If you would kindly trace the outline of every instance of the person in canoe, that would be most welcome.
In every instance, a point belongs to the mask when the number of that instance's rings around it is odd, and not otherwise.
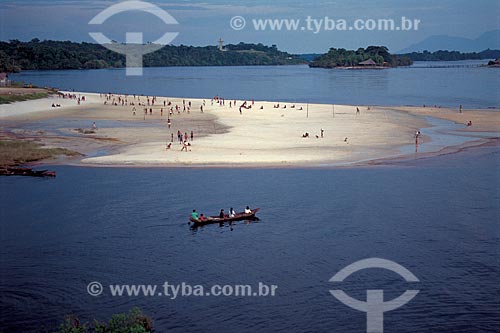
[[[224,218],[225,216],[224,209],[221,209],[220,212],[219,216],[220,218]]]
[[[229,217],[233,218],[234,216],[235,218],[236,213],[233,208],[232,206],[229,211]]]
[[[251,212],[250,207],[249,209],[249,205],[248,207],[247,205],[244,211],[245,214],[250,214]]]
[[[198,214],[195,209],[194,211],[193,209],[193,213],[192,211],[191,216],[194,220],[198,220],[199,218]]]
[[[203,213],[202,213],[199,218],[200,221],[206,221],[207,219],[204,215]]]

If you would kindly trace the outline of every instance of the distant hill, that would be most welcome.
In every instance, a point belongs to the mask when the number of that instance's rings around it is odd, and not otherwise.
[[[28,43],[15,40],[8,42],[0,42],[0,72],[14,72],[22,70],[43,70],[82,69],[119,68],[125,66],[125,56],[111,51],[98,44],[86,43],[76,43],[68,41],[41,41],[34,39]],[[168,45],[157,51],[144,56],[144,67],[185,66],[238,66],[261,65],[286,65],[306,63],[303,59],[285,52],[278,50],[276,46],[266,46],[262,44],[252,44],[241,43],[226,45],[223,52],[215,46],[196,47],[183,45],[179,46]]]
[[[475,39],[471,39],[460,37],[455,37],[443,35],[432,36],[422,41],[400,51],[399,54],[403,54],[415,52],[421,52],[426,50],[432,52],[442,50],[465,52],[479,52],[488,49],[500,49],[500,30],[494,30],[485,33]]]

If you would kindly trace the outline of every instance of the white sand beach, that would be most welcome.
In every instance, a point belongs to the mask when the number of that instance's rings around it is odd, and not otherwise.
[[[14,137],[40,141],[51,147],[55,146],[75,150],[87,155],[78,160],[68,160],[63,163],[106,166],[303,166],[350,165],[384,158],[415,157],[419,154],[437,153],[451,145],[481,144],[500,130],[500,113],[496,110],[464,110],[461,114],[457,110],[430,108],[352,106],[256,101],[246,101],[250,109],[243,108],[240,115],[239,107],[244,101],[225,100],[223,105],[210,99],[189,99],[157,97],[154,105],[147,105],[148,97],[117,95],[109,96],[80,92],[72,93],[78,98],[85,96],[85,101],[57,97],[16,103],[0,106],[1,131],[3,137]],[[438,135],[430,130],[427,135],[425,129],[433,126],[429,121],[429,117],[438,118],[450,124],[450,131],[440,130]],[[183,134],[188,133],[188,151],[184,150],[177,138],[178,129]],[[90,129],[95,121],[97,128],[96,133],[85,134],[74,129]],[[415,132],[422,129],[417,148],[415,144]],[[455,136],[454,140],[444,140],[442,136]],[[167,126],[167,118],[171,118],[171,128]],[[173,114],[169,115],[170,107],[174,108]],[[62,105],[54,109],[53,103]],[[464,125],[471,120],[472,126]],[[302,137],[307,131],[309,138]],[[191,130],[195,137],[191,141]],[[204,104],[203,113],[199,108]]]

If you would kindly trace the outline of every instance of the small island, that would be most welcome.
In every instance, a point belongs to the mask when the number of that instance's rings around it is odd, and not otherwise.
[[[387,47],[383,46],[370,46],[365,49],[360,47],[357,51],[351,50],[331,48],[328,53],[322,55],[314,59],[309,65],[311,68],[334,68],[369,69],[379,69],[403,66],[410,66],[414,62],[409,58],[390,54]]]

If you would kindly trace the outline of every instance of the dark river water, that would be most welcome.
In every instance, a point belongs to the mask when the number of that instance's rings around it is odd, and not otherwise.
[[[0,268],[0,332],[34,332],[56,327],[67,314],[77,313],[82,320],[105,319],[114,313],[127,311],[136,306],[154,318],[157,332],[366,332],[366,313],[349,308],[334,298],[328,290],[340,288],[355,299],[366,300],[366,289],[383,289],[387,301],[410,289],[417,289],[421,292],[406,305],[384,315],[385,332],[498,332],[500,320],[500,236],[499,149],[484,148],[479,150],[402,166],[344,169],[162,169],[50,167],[58,172],[55,179],[0,177]],[[180,297],[174,299],[158,296],[113,297],[106,288],[100,297],[88,295],[87,285],[94,280],[103,285],[185,283],[204,286],[266,283],[279,286],[274,297]],[[194,230],[187,224],[189,212],[194,208],[201,212],[216,214],[220,208],[241,208],[247,205],[261,208],[260,222],[236,222],[232,227],[211,225]],[[388,270],[370,269],[354,273],[339,286],[328,280],[345,266],[359,260],[373,257],[395,261],[409,270],[421,281],[409,283]]]
[[[90,92],[108,92],[194,98],[210,98],[218,94],[227,98],[336,104],[387,105],[437,105],[457,108],[461,104],[466,108],[479,108],[500,107],[498,88],[500,84],[499,69],[478,66],[488,62],[488,60],[450,62],[418,62],[410,67],[376,70],[312,69],[305,65],[295,66],[204,67],[179,67],[145,68],[143,77],[125,77],[125,69],[43,71],[29,71],[11,75],[11,79],[41,86],[50,86],[62,89]]]
[[[368,290],[381,289],[387,302],[409,289],[421,291],[410,303],[383,315],[385,332],[499,332],[500,320],[500,154],[497,148],[485,148],[401,166],[343,169],[166,169],[49,167],[58,172],[55,179],[0,177],[0,332],[36,332],[53,330],[69,314],[76,314],[83,320],[101,319],[138,307],[153,318],[157,332],[366,332],[367,315],[341,303],[328,292],[340,288],[352,297],[364,301]],[[231,98],[354,104],[403,105],[438,105],[471,108],[498,107],[499,70],[474,66],[477,62],[418,63],[411,67],[376,71],[326,70],[298,66],[268,67],[147,68],[144,77],[124,78],[124,70],[22,72],[10,78],[40,85],[94,92],[114,92],[152,95],[208,98],[217,94]],[[161,286],[165,283],[201,285],[208,289],[214,285],[277,285],[276,295],[266,297],[218,296],[169,298],[164,296],[112,296],[108,285],[125,284],[148,284]],[[187,223],[190,210],[216,215],[220,208],[240,210],[247,205],[261,208],[258,222],[237,222],[232,226],[211,225],[193,230]],[[413,273],[421,282],[408,282],[391,271],[371,268],[352,274],[340,286],[328,280],[351,262],[374,257],[395,261]],[[99,282],[105,287],[100,297],[91,296],[86,289],[90,282]]]

